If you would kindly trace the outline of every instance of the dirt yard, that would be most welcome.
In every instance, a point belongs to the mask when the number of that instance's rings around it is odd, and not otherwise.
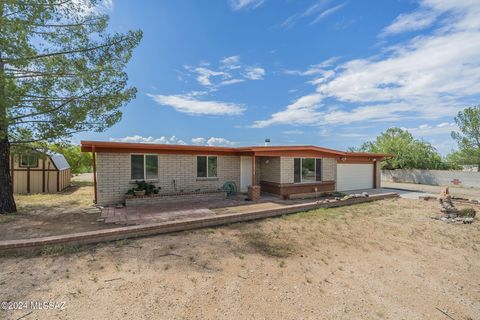
[[[0,311],[0,318],[16,319],[25,315],[24,319],[286,319],[449,319],[442,311],[454,319],[480,319],[480,221],[470,225],[450,225],[429,218],[438,213],[438,204],[434,201],[394,199],[354,206],[320,210],[261,221],[134,240],[127,240],[91,247],[51,248],[39,256],[8,256],[0,259],[0,281],[2,301],[65,301],[64,310],[35,310]]]
[[[71,187],[60,193],[54,194],[15,195],[15,199],[17,204],[18,213],[13,215],[0,215],[0,240],[6,240],[37,237],[76,232],[96,230],[111,227],[97,222],[99,214],[90,212],[93,205],[93,183],[89,181],[74,180]]]

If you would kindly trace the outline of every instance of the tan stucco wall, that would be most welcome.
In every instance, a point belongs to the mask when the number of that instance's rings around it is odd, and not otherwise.
[[[209,191],[218,189],[227,181],[234,181],[238,189],[240,186],[240,157],[236,156],[218,156],[218,161],[217,178],[209,179],[201,178],[197,179],[196,174],[197,158],[193,155],[166,155],[162,154],[158,156],[159,179],[152,182],[157,186],[162,187],[161,192],[170,192],[184,190],[185,192],[199,190],[204,191]],[[123,202],[125,194],[128,190],[134,186],[130,178],[131,174],[130,154],[126,153],[97,153],[97,201],[99,205],[113,204]]]

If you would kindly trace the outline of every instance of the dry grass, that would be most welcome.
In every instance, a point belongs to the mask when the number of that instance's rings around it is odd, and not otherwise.
[[[86,181],[74,181],[70,187],[60,193],[50,194],[14,195],[17,205],[18,213],[10,215],[0,215],[0,240],[5,240],[38,237],[62,234],[72,232],[88,231],[102,229],[110,227],[103,224],[97,223],[98,214],[90,213],[84,210],[93,206],[93,187],[92,182]]]
[[[46,194],[15,195],[15,200],[17,204],[18,214],[37,214],[42,215],[55,214],[59,212],[72,211],[88,207],[93,204],[93,183],[85,181],[72,181],[72,186],[60,193]]]

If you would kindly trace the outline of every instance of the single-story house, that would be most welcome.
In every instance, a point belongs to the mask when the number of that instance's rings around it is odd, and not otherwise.
[[[227,180],[234,182],[240,192],[247,192],[249,186],[260,186],[260,191],[278,195],[284,198],[305,197],[319,193],[380,187],[380,161],[391,156],[383,154],[350,152],[339,151],[315,146],[278,146],[226,147],[179,145],[113,142],[89,141],[81,141],[82,152],[93,152],[95,198],[96,204],[105,205],[124,202],[126,193],[137,180],[148,181],[161,188],[161,192],[184,193],[213,190],[219,190]]]
[[[62,191],[70,185],[71,179],[70,165],[62,154],[47,154],[36,150],[32,150],[19,154],[15,154],[10,157],[10,167],[14,193],[21,194],[48,193],[54,193]]]

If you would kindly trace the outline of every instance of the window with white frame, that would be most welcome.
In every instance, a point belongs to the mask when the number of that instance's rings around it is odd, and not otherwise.
[[[38,156],[33,154],[24,154],[26,155],[21,155],[20,160],[20,167],[28,167],[26,168],[38,167]]]
[[[215,156],[197,156],[197,177],[200,178],[213,178],[217,177],[217,157]]]
[[[151,180],[158,179],[158,155],[131,154],[131,180]]]
[[[322,159],[316,158],[294,158],[294,183],[309,183],[318,181],[322,181]]]

